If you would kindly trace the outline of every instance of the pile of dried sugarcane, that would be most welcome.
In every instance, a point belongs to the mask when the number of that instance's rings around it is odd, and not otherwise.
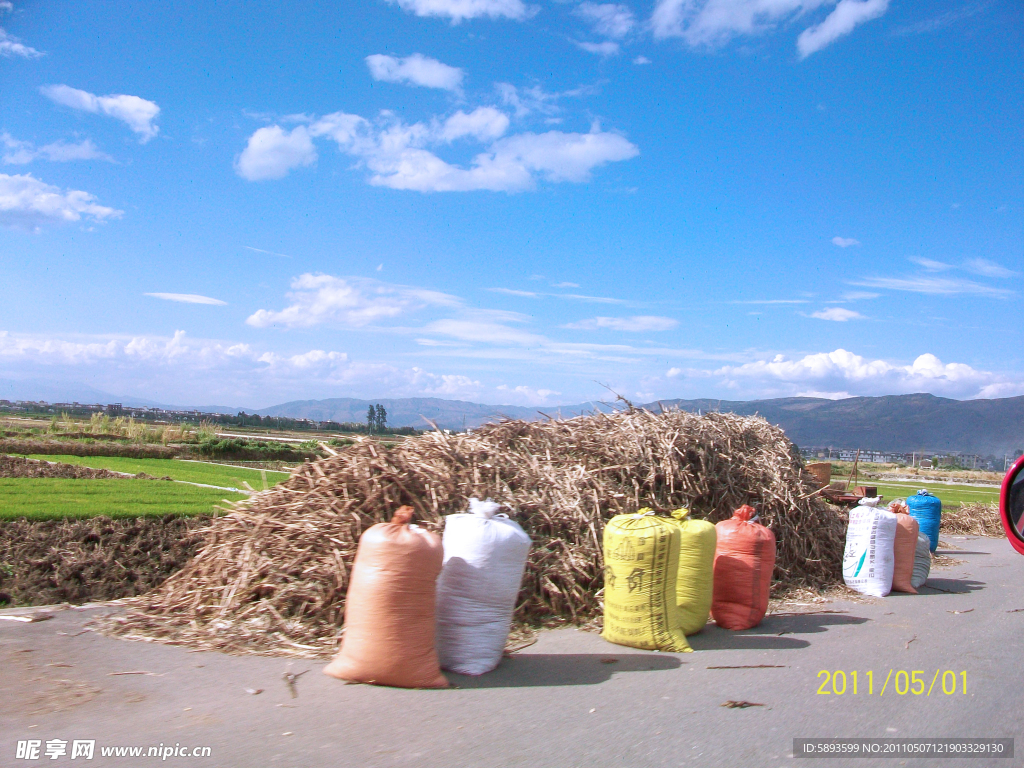
[[[947,533],[953,535],[973,535],[995,537],[1001,537],[1005,535],[997,503],[972,502],[962,504],[958,507],[950,506],[942,511],[940,533]]]
[[[361,442],[328,459],[305,464],[286,482],[242,502],[208,529],[205,546],[189,564],[124,615],[107,621],[106,630],[121,635],[233,652],[314,656],[334,653],[342,622],[348,578],[359,536],[369,525],[389,519],[397,505],[413,505],[423,525],[440,532],[445,514],[467,510],[468,497],[494,498],[534,539],[516,615],[517,622],[585,621],[600,613],[603,525],[610,517],[648,506],[664,513],[684,505],[712,523],[729,517],[735,508],[749,502],[778,539],[777,585],[819,588],[840,582],[846,518],[815,495],[816,486],[784,432],[761,419],[713,412],[702,416],[674,410],[658,414],[633,408],[616,413],[542,422],[504,421],[464,434],[427,433],[386,449],[372,442]]]

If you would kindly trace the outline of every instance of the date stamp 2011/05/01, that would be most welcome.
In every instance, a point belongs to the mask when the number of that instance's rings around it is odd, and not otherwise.
[[[933,691],[946,695],[967,694],[967,671],[940,670],[936,669],[929,684],[927,676],[932,670],[897,670],[889,669],[882,683],[881,672],[877,676],[873,670],[862,671],[821,670],[816,677],[821,681],[817,691],[818,695],[877,695],[883,695],[888,691],[897,695],[932,695]]]

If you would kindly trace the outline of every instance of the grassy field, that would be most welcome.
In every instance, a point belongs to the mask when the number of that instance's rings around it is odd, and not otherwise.
[[[143,472],[160,478],[168,476],[175,480],[241,489],[245,487],[242,483],[247,482],[256,490],[262,490],[264,486],[260,470],[231,466],[173,459],[136,459],[120,457],[57,455],[50,456],[32,455],[32,458],[133,474]],[[272,486],[287,479],[289,473],[267,470],[266,475],[267,485]]]
[[[905,498],[916,493],[919,489],[926,489],[939,498],[945,506],[958,505],[962,503],[980,502],[989,503],[999,503],[999,487],[986,488],[936,483],[930,483],[926,481],[899,483],[890,482],[882,483],[873,481],[861,481],[861,485],[876,485],[879,493],[883,496],[886,503],[896,498]]]
[[[102,515],[110,517],[126,517],[210,514],[215,505],[225,499],[236,500],[246,497],[241,494],[171,482],[151,480],[110,479],[0,478],[0,519],[26,517],[30,519],[86,518]]]

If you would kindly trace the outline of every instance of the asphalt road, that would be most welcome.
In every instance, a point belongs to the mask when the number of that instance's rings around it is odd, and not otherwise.
[[[504,660],[496,672],[477,678],[450,675],[453,690],[411,691],[345,684],[321,674],[322,662],[200,653],[154,643],[125,642],[81,630],[97,609],[57,611],[51,620],[34,623],[0,622],[0,766],[65,765],[331,766],[444,768],[521,766],[529,768],[687,766],[974,766],[1024,765],[1024,676],[1021,671],[1024,606],[1024,559],[1002,540],[944,536],[958,550],[946,552],[963,562],[936,571],[922,595],[794,607],[816,613],[772,615],[752,631],[733,633],[710,626],[692,639],[694,654],[648,653],[608,644],[595,634],[571,629],[543,632],[536,644]],[[866,758],[809,759],[792,757],[794,737],[1015,737],[1016,757],[1009,759]],[[100,757],[100,746],[210,746],[211,757]],[[895,671],[883,695],[880,690],[890,670],[919,671],[930,694],[899,693]],[[822,670],[846,672],[846,693],[821,695]],[[69,757],[74,739],[97,741],[92,761]],[[43,741],[39,760],[17,759],[17,741]],[[68,755],[46,760],[45,743],[53,738],[68,741]],[[294,699],[281,675],[300,672]],[[726,708],[726,701],[746,701],[760,706]],[[956,693],[942,693],[944,671],[947,685],[955,678]],[[858,670],[858,694],[852,692],[852,671]],[[873,693],[866,693],[869,669],[873,674]]]

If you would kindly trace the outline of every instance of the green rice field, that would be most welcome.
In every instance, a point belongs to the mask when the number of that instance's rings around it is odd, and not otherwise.
[[[30,455],[29,458],[134,474],[142,472],[160,478],[168,476],[175,480],[212,485],[228,488],[245,489],[244,481],[255,490],[263,490],[265,486],[261,470],[219,464],[168,459],[159,459],[94,456],[52,455]],[[287,479],[290,473],[267,470],[265,474],[267,486],[272,486]]]
[[[862,480],[857,484],[877,486],[879,494],[883,496],[886,503],[896,498],[905,498],[916,493],[919,489],[926,489],[939,498],[945,507],[977,502],[988,503],[999,503],[999,487],[976,487],[960,485],[948,485],[940,483],[930,483],[926,481],[889,482],[883,483],[872,480]]]
[[[234,501],[247,497],[242,494],[172,482],[153,480],[116,479],[0,478],[0,520],[24,517],[37,520],[66,518],[85,518],[98,516],[119,517],[133,517],[210,514],[224,500]]]

